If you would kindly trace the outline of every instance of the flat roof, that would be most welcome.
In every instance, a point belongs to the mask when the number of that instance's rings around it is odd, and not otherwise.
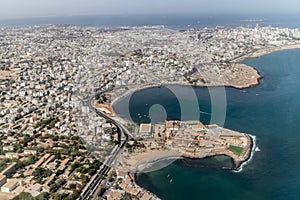
[[[6,178],[6,176],[2,174],[0,174],[0,180],[4,180],[2,179]]]
[[[7,180],[7,182],[1,187],[5,187],[10,189],[11,191],[16,185],[17,183],[18,185],[19,180],[17,179],[11,179]]]
[[[12,163],[4,169],[1,173],[4,174],[6,173],[17,165],[17,164],[18,163],[14,162]]]
[[[144,123],[140,124],[140,127],[139,132],[142,133],[151,133],[151,126],[153,125],[149,124],[145,124]]]

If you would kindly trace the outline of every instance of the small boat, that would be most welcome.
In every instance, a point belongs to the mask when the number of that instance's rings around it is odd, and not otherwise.
[[[169,174],[166,176],[169,177],[171,175]]]
[[[170,181],[171,184],[172,180],[172,178]]]

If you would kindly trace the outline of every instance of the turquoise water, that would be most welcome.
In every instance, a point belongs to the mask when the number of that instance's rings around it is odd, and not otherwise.
[[[231,88],[226,88],[227,102],[227,109],[225,127],[257,136],[257,146],[262,150],[255,153],[253,159],[244,167],[243,171],[238,173],[213,167],[197,167],[197,165],[187,164],[182,161],[177,161],[166,167],[157,171],[137,175],[137,183],[164,199],[258,199],[292,200],[300,199],[300,91],[300,50],[288,50],[275,52],[258,58],[244,60],[244,63],[255,67],[263,77],[258,86],[242,90]],[[133,119],[138,122],[147,121],[147,117],[143,118],[137,117],[137,113],[147,114],[150,106],[154,104],[164,104],[169,119],[180,119],[180,111],[176,98],[162,87],[142,90],[133,95],[129,108]],[[199,109],[209,113],[211,110],[209,96],[206,88],[195,88],[199,101]],[[121,102],[113,107],[117,112],[122,114],[124,106]],[[208,124],[209,115],[202,114],[200,119]]]

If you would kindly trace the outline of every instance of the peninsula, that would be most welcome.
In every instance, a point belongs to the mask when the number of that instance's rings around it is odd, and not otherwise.
[[[199,121],[167,121],[163,124],[140,124],[139,135],[140,140],[130,140],[126,146],[128,153],[125,153],[119,161],[123,171],[127,168],[127,171],[134,172],[139,172],[154,162],[170,158],[193,158],[193,159],[209,157],[219,155],[225,155],[231,157],[234,163],[233,169],[238,170],[242,163],[248,160],[251,154],[253,144],[253,140],[249,135],[226,129],[216,125],[211,125],[205,126]]]
[[[81,27],[62,25],[45,25],[47,26],[12,27],[0,28],[0,88],[1,92],[0,105],[0,173],[1,199],[9,199],[25,193],[35,197],[45,196],[50,199],[62,198],[66,196],[81,198],[87,194],[91,197],[98,194],[113,199],[130,196],[147,199],[156,198],[152,194],[136,185],[130,174],[130,170],[137,167],[144,168],[138,157],[156,152],[160,155],[169,152],[169,156],[199,158],[224,154],[234,159],[235,168],[248,159],[253,143],[249,135],[232,131],[213,125],[204,126],[199,122],[194,122],[199,128],[195,128],[192,122],[167,122],[163,124],[144,125],[153,128],[147,139],[140,141],[133,134],[127,142],[124,132],[135,133],[136,126],[114,115],[109,105],[128,93],[154,85],[177,84],[199,86],[228,86],[238,88],[250,87],[259,83],[260,75],[254,68],[240,63],[244,58],[262,55],[271,51],[292,48],[299,48],[300,31],[296,29],[266,27],[206,28],[198,30],[187,30],[183,32],[171,31],[162,26],[106,28],[92,27]],[[129,172],[107,166],[107,160],[112,161],[112,155],[127,164]],[[92,104],[96,109],[91,109],[89,99],[100,92],[103,94],[96,96],[97,104]],[[178,130],[169,127],[170,123],[178,126]],[[97,188],[99,190],[91,190],[91,185]],[[100,115],[90,110],[105,113]],[[99,185],[94,186],[95,180]],[[121,153],[124,149],[124,158]],[[156,130],[161,126],[161,131]]]

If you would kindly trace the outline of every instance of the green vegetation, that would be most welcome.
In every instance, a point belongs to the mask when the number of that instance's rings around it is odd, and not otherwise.
[[[10,160],[7,158],[2,158],[4,159],[0,159],[0,171],[4,170],[8,165],[8,164]]]
[[[38,160],[36,155],[28,155],[30,156],[26,159],[28,160],[18,160],[14,161],[17,162],[17,169],[21,169],[25,167],[25,166],[29,166],[29,165],[33,164]]]
[[[98,100],[98,103],[101,104],[107,102],[108,99],[104,93],[103,95],[97,94],[95,97],[96,100]]]
[[[43,178],[49,177],[52,173],[50,170],[39,167],[37,168],[36,168],[32,175],[33,175],[37,182],[41,184],[42,184]]]
[[[34,140],[34,138],[29,136],[30,135],[26,134],[25,133],[23,141],[20,142],[20,145],[21,143],[23,147],[25,147],[29,144],[28,143]],[[15,148],[18,149],[18,147]]]
[[[93,176],[95,174],[102,164],[100,161],[96,160],[94,160],[93,163],[85,163],[90,165],[89,166],[89,167],[86,168],[82,166],[80,166],[76,168],[76,172],[79,172],[83,174],[90,174],[88,175]],[[72,169],[75,167],[73,166],[70,168]]]
[[[48,197],[48,193],[44,192],[42,193],[35,198],[35,200],[48,200],[49,198]]]
[[[71,184],[68,186],[70,187],[68,188],[72,190],[76,188],[76,184]]]
[[[35,200],[35,198],[30,195],[32,194],[29,193],[23,192],[21,193],[17,196],[12,199],[13,200]]]
[[[40,127],[43,128],[48,125],[48,128],[54,128],[54,126],[59,120],[56,118],[51,118],[49,119],[43,120],[38,122],[35,126],[36,128]]]
[[[62,179],[57,180],[55,183],[50,184],[50,189],[51,193],[53,193],[57,191],[58,189],[66,183],[66,180]]]
[[[243,148],[242,147],[230,145],[230,147],[228,149],[234,153],[239,156],[239,154],[240,156],[243,150]]]
[[[77,189],[73,194],[69,195],[70,194],[58,194],[56,193],[51,195],[54,200],[73,200],[78,198],[80,194],[80,193]]]

